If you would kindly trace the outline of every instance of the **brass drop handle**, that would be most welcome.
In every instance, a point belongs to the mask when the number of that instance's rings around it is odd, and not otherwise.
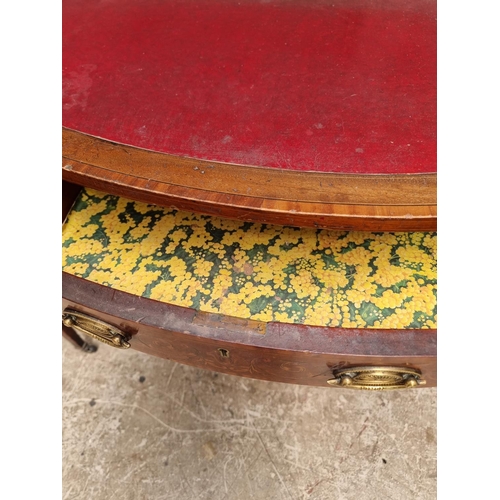
[[[427,382],[421,378],[421,373],[417,370],[409,368],[376,366],[359,366],[357,367],[347,367],[333,371],[334,378],[327,380],[328,385],[355,389],[370,390],[389,390],[411,388],[415,387],[419,385],[423,385]]]
[[[97,340],[113,347],[124,349],[129,348],[128,336],[123,332],[117,328],[111,325],[86,314],[72,309],[65,309],[62,316],[62,321],[64,325],[71,328],[76,331],[87,335]]]

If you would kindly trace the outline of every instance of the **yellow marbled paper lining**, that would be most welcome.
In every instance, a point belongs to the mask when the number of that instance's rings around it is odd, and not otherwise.
[[[436,233],[381,233],[304,229],[235,221],[172,210],[86,189],[80,195],[63,227],[63,271],[112,288],[164,302],[211,312],[268,322],[273,321],[314,325],[365,328],[436,328]]]

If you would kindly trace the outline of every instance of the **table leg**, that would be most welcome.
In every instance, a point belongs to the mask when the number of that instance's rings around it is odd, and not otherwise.
[[[97,346],[88,343],[83,340],[73,329],[66,326],[62,324],[62,332],[63,338],[69,341],[73,345],[77,348],[85,352],[90,353],[97,351]]]

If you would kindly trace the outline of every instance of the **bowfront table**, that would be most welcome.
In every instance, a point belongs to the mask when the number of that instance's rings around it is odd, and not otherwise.
[[[238,0],[63,0],[63,335],[88,351],[96,347],[81,338],[91,338],[124,349],[130,348],[203,368],[249,377],[292,383],[377,390],[436,385],[436,5],[434,0]]]

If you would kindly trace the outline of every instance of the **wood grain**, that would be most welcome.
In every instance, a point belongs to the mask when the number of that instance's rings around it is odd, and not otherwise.
[[[407,366],[421,370],[422,376],[427,382],[427,387],[436,385],[436,330],[382,330],[315,327],[277,323],[247,323],[218,315],[207,318],[205,312],[201,322],[196,310],[166,304],[118,291],[63,273],[63,309],[70,307],[95,316],[122,329],[130,335],[132,348],[142,352],[202,368],[245,377],[306,385],[325,386],[335,368],[348,365],[372,365]],[[218,349],[225,349],[230,356],[223,357]]]
[[[437,228],[436,174],[378,175],[364,175],[291,171],[211,162],[159,153],[110,142],[63,128],[63,180],[140,201],[201,213],[235,219],[297,226],[352,230],[383,231],[431,231]]]

